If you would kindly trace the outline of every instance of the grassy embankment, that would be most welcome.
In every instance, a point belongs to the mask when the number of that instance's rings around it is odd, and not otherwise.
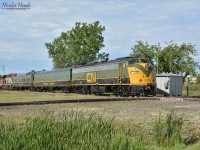
[[[200,144],[189,146],[186,145],[196,140],[191,137],[184,139],[182,135],[183,127],[184,123],[183,116],[177,115],[172,111],[164,118],[160,116],[149,126],[149,130],[145,130],[139,126],[136,128],[125,127],[123,123],[117,121],[112,118],[106,118],[93,113],[92,114],[88,114],[81,112],[74,111],[56,115],[51,111],[45,110],[41,116],[41,114],[36,117],[27,118],[25,122],[16,122],[11,119],[0,117],[0,149],[4,150],[9,149],[23,149],[25,150],[34,149],[94,149],[110,150],[112,149],[123,150],[152,149],[162,149],[166,150],[171,149],[175,149],[179,150],[184,149],[196,149],[196,150],[200,148]]]

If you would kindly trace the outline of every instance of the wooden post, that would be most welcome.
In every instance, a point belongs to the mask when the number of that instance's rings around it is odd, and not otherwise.
[[[187,93],[187,97],[189,97],[189,78],[188,76],[186,80],[187,84],[186,89]]]

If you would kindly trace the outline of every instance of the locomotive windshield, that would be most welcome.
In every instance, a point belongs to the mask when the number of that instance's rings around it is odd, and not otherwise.
[[[130,66],[131,65],[139,62],[139,59],[135,59],[131,60],[128,62]]]
[[[137,63],[148,63],[148,61],[144,59],[135,59],[128,61],[128,64],[131,65]]]
[[[140,62],[144,63],[148,63],[148,61],[144,59],[140,59]]]

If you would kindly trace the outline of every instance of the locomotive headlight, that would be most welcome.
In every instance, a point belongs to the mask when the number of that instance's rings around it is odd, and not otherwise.
[[[131,71],[131,74],[139,74],[139,71]]]

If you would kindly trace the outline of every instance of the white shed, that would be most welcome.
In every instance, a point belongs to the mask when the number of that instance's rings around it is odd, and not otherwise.
[[[161,74],[157,74],[156,76],[157,86],[157,94],[162,94],[166,96],[168,95],[175,96],[181,96],[182,94],[182,89],[183,85],[182,76],[180,75],[169,73],[165,73]]]

